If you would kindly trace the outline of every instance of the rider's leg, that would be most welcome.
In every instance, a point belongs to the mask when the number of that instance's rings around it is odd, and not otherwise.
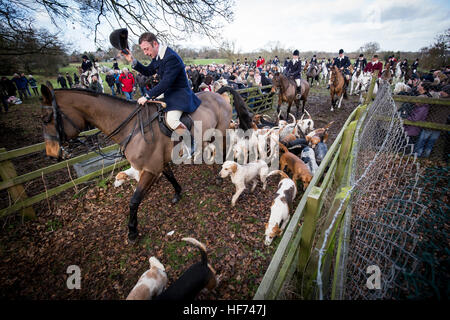
[[[182,117],[183,111],[177,110],[167,111],[166,121],[167,125],[173,130],[180,136],[186,134],[190,135],[190,132],[186,127],[180,120],[181,115]],[[193,153],[195,149],[195,145],[194,144],[195,142],[193,137],[191,137],[191,154]]]

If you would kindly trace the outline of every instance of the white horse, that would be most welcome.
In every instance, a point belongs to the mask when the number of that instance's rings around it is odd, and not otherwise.
[[[324,60],[321,64],[321,68],[320,79],[324,81],[325,84],[328,80],[328,76],[329,74],[328,69]]]
[[[367,93],[369,89],[372,78],[372,74],[369,72],[363,73],[362,71],[359,79],[360,85],[360,102],[363,103],[364,99],[362,95],[364,93],[362,92]],[[378,84],[379,83],[375,82],[374,91],[373,89],[373,94],[376,95],[378,90]]]
[[[396,65],[395,72],[395,76],[393,80],[394,83],[404,82],[404,78],[402,81],[402,75],[401,64],[399,61]]]
[[[359,93],[359,90],[361,90],[363,78],[363,73],[360,67],[357,67],[352,76],[350,86],[350,95],[353,95],[353,91],[355,91],[355,94]]]
[[[81,74],[80,79],[82,80],[81,83],[86,86],[86,83],[82,83],[84,82],[83,79],[88,82],[89,86],[92,82],[92,76],[96,75],[98,79],[98,81],[102,89],[102,92],[104,92],[104,88],[102,79],[100,75],[98,62],[97,64],[97,62],[90,68],[92,69],[88,70]]]

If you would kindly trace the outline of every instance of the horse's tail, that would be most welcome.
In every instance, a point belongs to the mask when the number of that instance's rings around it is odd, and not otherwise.
[[[233,97],[233,104],[238,116],[239,120],[239,125],[241,129],[246,130],[251,129],[252,127],[252,119],[250,115],[250,113],[247,106],[245,102],[238,92],[232,88],[227,86],[225,86],[220,88],[217,92],[219,94],[226,92],[230,93]]]

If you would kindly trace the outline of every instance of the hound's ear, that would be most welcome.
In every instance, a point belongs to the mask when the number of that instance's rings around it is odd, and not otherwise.
[[[278,223],[276,223],[276,224],[273,230],[274,230],[274,233],[278,235],[281,235],[281,231],[282,232],[280,228],[279,227]]]
[[[49,88],[45,85],[41,85],[41,92],[43,100],[43,104],[46,105],[51,105],[52,103],[52,96],[51,89]]]
[[[265,229],[269,228],[268,227],[268,223],[265,223]]]
[[[232,163],[231,169],[232,173],[236,173],[237,169],[237,165],[235,162],[233,165]]]

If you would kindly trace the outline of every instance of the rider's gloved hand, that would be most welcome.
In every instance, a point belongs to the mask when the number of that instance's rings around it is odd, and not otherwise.
[[[144,96],[142,97],[140,97],[137,101],[138,104],[143,105],[149,100]]]

